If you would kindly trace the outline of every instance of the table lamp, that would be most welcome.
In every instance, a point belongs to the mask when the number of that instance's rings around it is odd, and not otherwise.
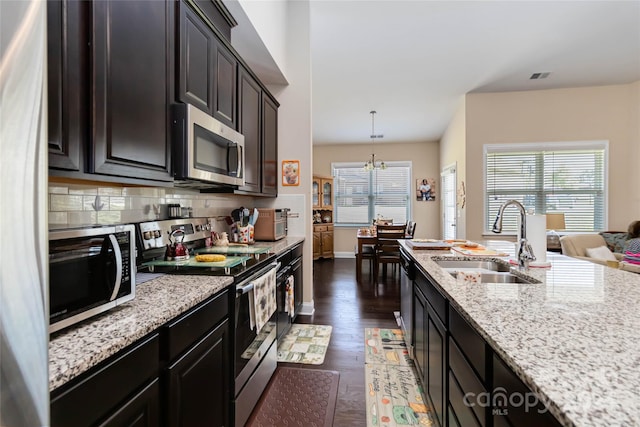
[[[550,233],[549,237],[552,244],[552,246],[560,247],[560,237],[556,230],[563,230],[566,228],[565,221],[565,213],[546,213],[546,228]]]

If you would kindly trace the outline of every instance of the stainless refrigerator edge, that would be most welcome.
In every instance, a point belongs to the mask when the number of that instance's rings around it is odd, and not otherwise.
[[[0,426],[49,426],[48,348],[48,291],[47,185],[48,178],[47,155],[46,62],[46,2],[35,0],[10,1],[0,1],[0,228],[2,235],[0,242]]]

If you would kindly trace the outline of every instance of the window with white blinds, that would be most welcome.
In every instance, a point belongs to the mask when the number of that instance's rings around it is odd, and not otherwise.
[[[500,205],[511,198],[522,203],[527,210],[533,209],[535,213],[542,214],[556,212],[565,214],[566,231],[603,231],[606,223],[606,177],[608,142],[585,142],[578,143],[484,145],[485,167],[485,232],[489,232],[493,225]],[[518,214],[503,216],[503,232],[517,232]]]
[[[338,225],[347,225],[358,226],[371,224],[373,219],[377,217],[391,218],[396,223],[406,222],[410,216],[410,197],[412,193],[411,178],[411,162],[385,162],[387,166],[386,170],[377,169],[370,171],[365,171],[362,163],[333,163],[332,167],[334,179],[334,223]]]

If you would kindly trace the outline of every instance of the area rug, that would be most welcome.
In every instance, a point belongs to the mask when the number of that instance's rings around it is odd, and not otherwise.
[[[366,396],[366,415],[368,427],[425,426],[435,425],[429,413],[429,409],[424,400],[424,395],[414,373],[413,366],[399,366],[384,364],[367,364],[365,366]]]
[[[365,363],[385,364],[403,366],[413,366],[413,362],[410,356],[404,340],[402,330],[397,329],[365,328]]]
[[[246,425],[251,427],[300,426],[328,427],[333,425],[333,421],[339,384],[339,373],[335,371],[284,367],[278,367]]]
[[[278,341],[278,362],[309,364],[319,365],[323,363],[328,346],[330,341],[332,326],[323,325],[293,324],[290,330],[282,339]]]

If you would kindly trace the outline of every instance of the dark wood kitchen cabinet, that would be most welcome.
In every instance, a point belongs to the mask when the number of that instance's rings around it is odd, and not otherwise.
[[[467,426],[489,426],[488,415],[488,408],[483,397],[488,396],[489,385],[487,375],[487,355],[489,351],[487,344],[484,340],[451,304],[449,310],[449,388],[448,392],[449,418],[449,424]]]
[[[446,316],[447,304],[446,300],[426,277],[422,274],[417,274],[414,287],[414,322],[415,358],[419,376],[424,388],[427,399],[433,409],[434,419],[439,426],[446,426],[447,378],[447,339]]]
[[[93,425],[108,426],[124,425],[137,426],[157,426],[159,422],[159,405],[160,395],[158,383],[159,355],[159,337],[157,333],[140,340],[110,359],[83,375],[55,390],[51,394],[50,418],[52,426],[68,427]]]
[[[178,96],[180,101],[191,104],[206,112],[233,129],[237,127],[236,107],[237,99],[236,94],[237,60],[234,56],[216,36],[214,32],[196,12],[185,2],[180,2],[179,59]]]
[[[262,91],[259,85],[251,75],[245,70],[242,67],[239,72],[238,84],[239,112],[238,120],[239,124],[239,132],[245,137],[245,185],[239,188],[239,190],[255,193],[260,193],[262,177],[261,170],[262,132],[261,133]]]
[[[92,1],[91,67],[92,117],[92,153],[89,171],[95,174],[113,175],[171,182],[170,157],[170,126],[169,107],[174,86],[173,79],[174,3],[153,1],[115,1]]]
[[[302,256],[303,247],[302,243],[292,249],[292,256],[291,273],[294,277],[294,312],[297,317],[302,307],[303,301],[303,279]]]
[[[129,1],[101,1],[91,2],[62,0],[47,2],[48,88],[49,176],[139,184],[171,185],[169,104],[173,101],[174,74],[173,69],[174,13],[175,5],[169,2]]]
[[[229,354],[229,323],[227,319],[221,324],[210,332],[167,369],[168,381],[168,425],[175,426],[229,426],[229,388],[228,374],[231,369]]]
[[[262,193],[270,195],[277,196],[279,171],[278,164],[278,103],[265,93],[263,97],[262,126],[263,139],[262,164]]]
[[[233,381],[230,330],[228,314],[229,308],[229,291],[224,291],[213,298],[198,306],[163,327],[161,334],[163,341],[163,358],[168,364],[162,376],[166,392],[163,408],[163,417],[169,426],[175,427],[200,426],[229,426],[231,418],[231,393]]]
[[[494,405],[490,408],[493,416],[493,426],[498,427],[557,427],[561,425],[550,413],[540,400],[536,396],[500,358],[494,353],[493,358],[493,385],[494,393],[491,400]]]
[[[213,55],[215,51],[215,37],[212,31],[193,10],[182,1],[179,7],[180,13],[179,50],[178,96],[180,101],[191,104],[213,116]]]
[[[87,71],[88,67],[86,46],[88,45],[88,38],[86,17],[89,10],[87,2],[61,0],[47,2],[47,47],[48,109],[48,156],[49,168],[67,171],[84,172],[86,148],[88,141],[88,129],[89,116],[87,106],[88,102]]]
[[[245,192],[273,196],[277,196],[277,187],[279,172],[277,165],[277,113],[278,105],[247,70],[241,67],[239,71],[238,86],[239,110],[239,131],[245,136],[245,185],[239,188],[239,192]]]

